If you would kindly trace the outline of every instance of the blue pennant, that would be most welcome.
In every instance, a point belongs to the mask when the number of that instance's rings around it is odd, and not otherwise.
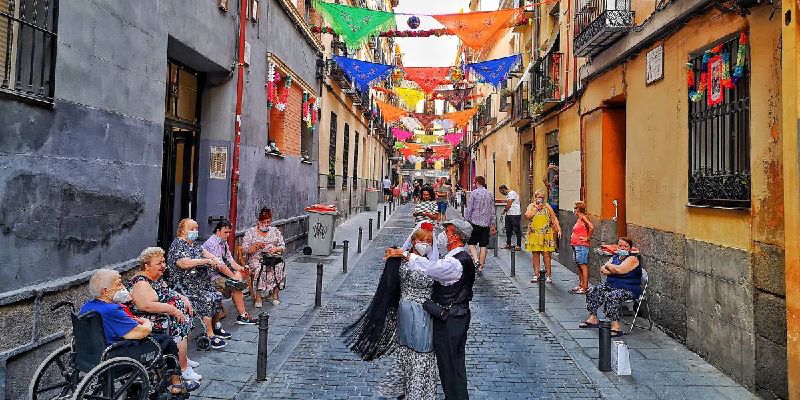
[[[342,69],[353,81],[357,89],[361,91],[368,89],[369,85],[372,81],[386,77],[395,66],[363,61],[335,55],[332,57]]]
[[[503,81],[506,79],[509,73],[521,60],[521,55],[518,54],[502,58],[490,60],[478,63],[473,63],[467,64],[467,68],[472,70],[483,77],[486,82],[496,87]]]

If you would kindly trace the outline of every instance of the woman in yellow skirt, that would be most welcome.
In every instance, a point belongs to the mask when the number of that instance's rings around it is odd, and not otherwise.
[[[530,282],[535,283],[543,277],[538,276],[538,268],[540,261],[540,257],[543,258],[546,271],[546,283],[552,283],[551,253],[555,250],[555,239],[553,233],[553,229],[557,233],[557,237],[561,238],[562,233],[557,216],[551,206],[545,202],[545,196],[543,192],[536,190],[534,197],[534,202],[528,206],[525,213],[525,217],[530,220],[525,245],[525,250],[532,252],[533,260],[534,277]]]

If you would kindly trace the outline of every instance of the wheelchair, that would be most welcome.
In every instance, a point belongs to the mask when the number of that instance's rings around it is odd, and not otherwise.
[[[169,389],[171,375],[180,373],[166,363],[168,358],[174,359],[172,365],[178,365],[173,356],[163,355],[157,343],[150,337],[140,340],[149,342],[136,347],[139,356],[135,358],[127,356],[114,356],[119,350],[131,344],[132,340],[124,340],[110,346],[106,346],[101,315],[93,311],[78,315],[72,302],[65,301],[52,306],[51,312],[66,306],[70,308],[73,333],[71,343],[63,346],[51,353],[38,368],[33,376],[29,388],[29,400],[36,400],[124,400],[183,400],[188,398],[188,394],[173,395]]]

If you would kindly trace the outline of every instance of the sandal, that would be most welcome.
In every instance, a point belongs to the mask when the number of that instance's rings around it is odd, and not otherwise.
[[[596,328],[599,326],[598,323],[591,323],[587,321],[584,321],[577,326],[582,329],[587,329]]]
[[[613,330],[613,329],[610,331],[611,333],[610,337],[613,338],[620,337],[625,335],[625,332],[623,331]]]
[[[539,277],[538,276],[534,276],[531,280],[531,283],[537,283],[539,281]]]
[[[584,289],[580,287],[576,287],[572,289],[569,291],[573,294],[586,294],[588,293],[588,289]]]

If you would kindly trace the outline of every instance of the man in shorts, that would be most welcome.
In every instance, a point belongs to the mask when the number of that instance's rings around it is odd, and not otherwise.
[[[258,321],[247,312],[245,308],[243,296],[243,290],[247,289],[247,284],[244,280],[243,276],[246,272],[245,268],[236,263],[227,245],[227,241],[232,231],[230,222],[224,220],[217,223],[213,235],[203,244],[203,248],[216,257],[225,264],[225,267],[213,271],[211,277],[213,285],[225,298],[231,297],[238,314],[236,319],[236,323],[242,325],[255,325]],[[224,338],[230,335],[222,329],[221,323],[214,327],[215,334]]]
[[[470,199],[464,213],[464,217],[472,226],[472,231],[467,243],[469,246],[469,252],[476,261],[477,265],[476,275],[482,276],[491,232],[496,229],[495,212],[495,202],[493,194],[487,190],[485,178],[481,176],[477,176],[474,181],[475,185],[475,189],[471,192]]]
[[[389,176],[385,176],[385,177],[382,184],[383,186],[384,202],[388,202],[392,194],[391,181],[388,177]]]

